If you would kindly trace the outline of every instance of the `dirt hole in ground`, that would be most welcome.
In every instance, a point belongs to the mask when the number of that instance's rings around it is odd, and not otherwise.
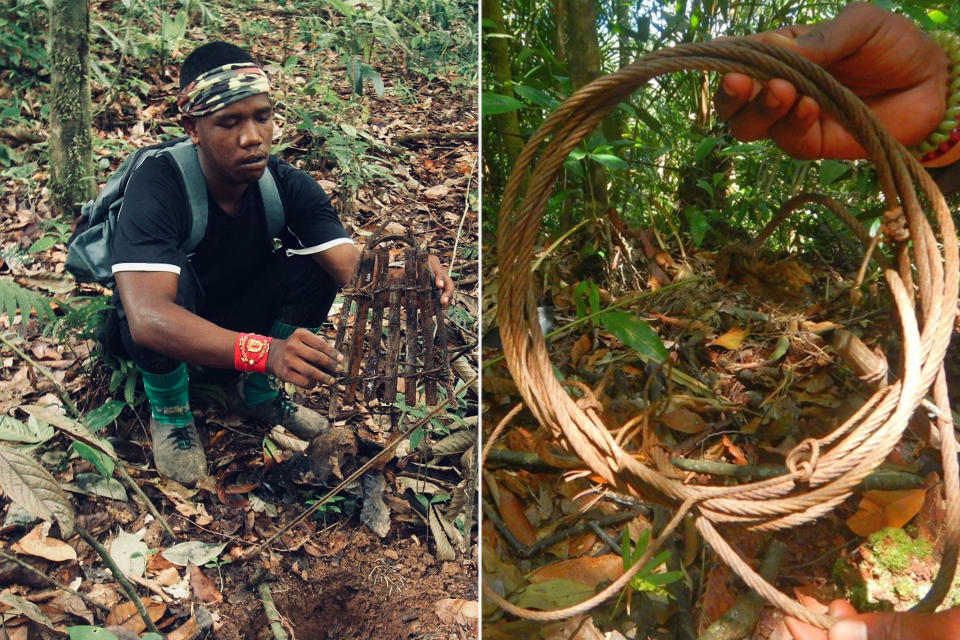
[[[351,540],[339,556],[321,558],[284,556],[279,567],[271,572],[278,579],[268,583],[278,612],[287,622],[298,640],[322,640],[372,638],[387,640],[443,640],[477,636],[476,629],[441,620],[434,611],[435,602],[449,598],[477,599],[474,558],[465,558],[455,562],[441,562],[435,558],[434,551],[412,536],[381,540],[364,528],[345,532]],[[252,571],[249,567],[225,577],[227,601],[215,609],[220,620],[213,637],[222,640],[272,639],[259,597],[246,583]]]

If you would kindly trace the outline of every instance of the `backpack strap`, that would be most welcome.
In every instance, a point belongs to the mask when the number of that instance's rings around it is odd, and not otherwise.
[[[264,209],[267,230],[270,239],[278,237],[284,226],[284,214],[282,204],[275,181],[269,168],[265,168],[262,176],[258,182],[259,187]]]
[[[187,240],[182,246],[185,253],[190,254],[199,244],[205,233],[208,216],[208,198],[206,181],[198,160],[196,148],[188,139],[172,146],[165,150],[173,158],[183,180],[192,217],[189,236]]]

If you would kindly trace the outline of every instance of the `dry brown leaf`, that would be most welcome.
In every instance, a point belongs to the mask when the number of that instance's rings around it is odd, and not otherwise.
[[[16,552],[36,556],[55,562],[76,561],[77,557],[75,549],[59,539],[47,537],[51,526],[51,522],[41,522],[10,548]]]
[[[603,582],[613,581],[623,574],[623,559],[617,554],[605,554],[597,557],[586,556],[564,560],[544,566],[532,573],[528,578],[531,583],[538,583],[556,579],[561,579],[574,581],[594,587]]]
[[[499,488],[499,509],[501,517],[509,530],[523,545],[530,546],[536,543],[537,539],[536,531],[525,514],[521,501],[510,491],[503,487]]]
[[[181,578],[176,566],[170,566],[159,571],[155,577],[156,582],[162,586],[171,586],[180,582]]]
[[[708,573],[703,597],[700,603],[700,608],[708,623],[714,621],[725,613],[734,602],[734,596],[729,587],[730,570],[724,565],[715,565]]]
[[[548,625],[543,628],[539,637],[545,640],[604,640],[605,636],[594,624],[591,617],[587,616],[578,616],[562,622]]]
[[[724,434],[722,437],[722,442],[728,452],[733,459],[734,463],[738,465],[747,465],[748,461],[741,447],[735,444]]]
[[[197,628],[196,621],[193,616],[174,631],[166,635],[167,640],[188,640],[196,634]]]
[[[731,350],[738,350],[746,338],[749,334],[748,330],[738,327],[734,327],[722,335],[708,343],[708,346],[717,346]]]
[[[903,527],[919,512],[923,505],[926,494],[926,489],[886,491],[869,491],[864,494],[856,513],[847,520],[848,527],[856,534],[865,537],[886,527]]]
[[[572,366],[578,366],[582,358],[592,349],[593,343],[592,338],[590,334],[585,333],[580,336],[571,348],[570,358]]]
[[[454,599],[442,599],[434,602],[434,611],[441,621],[447,624],[454,622],[462,626],[471,626],[477,623],[479,615],[479,604],[476,600]]]
[[[146,628],[146,624],[137,612],[136,605],[131,601],[124,601],[115,607],[108,615],[105,622],[109,626],[117,626],[138,634]],[[155,623],[159,619],[166,613],[166,605],[159,603],[149,603],[145,605],[149,616]]]
[[[65,592],[63,592],[48,603],[48,606],[58,609],[64,613],[78,617],[85,620],[90,625],[94,625],[94,617],[92,613],[81,598],[75,595]]]
[[[196,597],[203,602],[208,603],[219,603],[223,601],[223,596],[211,579],[207,577],[199,567],[191,563],[187,565],[190,579],[190,584],[193,592]]]
[[[438,199],[442,198],[448,194],[450,188],[445,185],[441,184],[425,190],[423,194],[426,198],[431,199]]]
[[[657,417],[658,421],[672,430],[688,434],[694,434],[699,433],[707,427],[707,423],[699,414],[684,408],[677,408],[664,412]]]
[[[526,429],[522,427],[514,427],[508,431],[505,437],[506,439],[508,448],[513,451],[531,453],[537,451],[537,444],[532,434]]]

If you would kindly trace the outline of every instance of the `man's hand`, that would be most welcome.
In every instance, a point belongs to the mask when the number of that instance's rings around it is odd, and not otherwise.
[[[453,295],[455,288],[455,284],[452,278],[450,278],[442,267],[436,255],[430,254],[428,257],[428,264],[432,272],[435,276],[435,286],[442,291],[440,299],[442,307],[447,307],[453,299]]]
[[[840,620],[831,627],[829,633],[790,617],[785,618],[786,625],[795,640],[945,640],[949,638],[960,638],[960,609],[956,608],[934,614],[901,613],[889,612],[858,615],[856,611],[846,600],[836,600],[829,605],[829,615]]]
[[[267,372],[284,381],[308,390],[319,384],[332,384],[335,380],[334,374],[342,371],[344,356],[336,351],[332,345],[309,331],[299,327],[286,339],[274,339],[271,343],[267,361]]]
[[[922,141],[937,128],[944,116],[948,89],[949,63],[945,52],[910,20],[870,4],[850,3],[834,19],[807,26],[794,26],[755,36],[766,42],[791,49],[823,67],[862,99],[901,143],[911,145]],[[743,74],[729,73],[723,77],[721,87],[713,98],[720,119],[729,119],[731,132],[740,140],[749,141],[769,137],[787,153],[801,159],[865,157],[865,151],[832,115],[821,110],[820,105],[808,96],[799,96],[795,87],[784,79],[775,79],[763,84]]]

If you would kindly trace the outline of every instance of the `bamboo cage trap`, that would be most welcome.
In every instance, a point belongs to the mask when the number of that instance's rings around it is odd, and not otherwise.
[[[451,409],[456,407],[448,347],[446,320],[427,260],[428,255],[409,234],[383,234],[382,226],[367,241],[352,283],[343,290],[344,300],[337,331],[335,346],[345,357],[345,372],[331,391],[329,413],[331,421],[343,417],[353,403],[379,400],[381,411],[394,412],[401,377],[405,405],[416,406],[422,393],[423,403],[429,406],[438,405],[441,386],[449,398]]]

